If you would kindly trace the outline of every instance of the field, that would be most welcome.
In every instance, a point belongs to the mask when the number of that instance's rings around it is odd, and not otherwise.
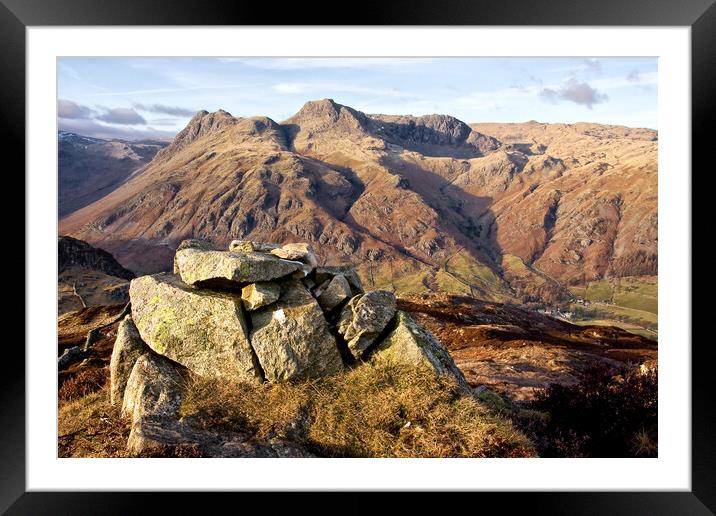
[[[579,299],[588,301],[590,305],[584,305],[580,303],[571,303],[569,309],[575,313],[575,322],[582,322],[592,324],[616,324],[628,330],[655,339],[658,328],[658,285],[656,276],[644,276],[609,279],[591,282],[586,285],[569,287],[570,292]]]

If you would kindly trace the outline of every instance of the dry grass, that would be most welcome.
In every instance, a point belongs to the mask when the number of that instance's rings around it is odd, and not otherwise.
[[[197,417],[206,425],[253,431],[259,438],[280,437],[301,443],[321,456],[336,457],[519,457],[536,455],[532,445],[525,436],[513,428],[509,421],[493,413],[475,398],[462,396],[449,380],[437,378],[430,372],[388,364],[365,364],[344,374],[312,381],[264,385],[258,388],[199,380],[193,382],[182,407],[183,415]]]
[[[119,417],[117,410],[109,404],[109,394],[107,384],[102,389],[75,400],[64,402],[60,402],[58,418],[58,457],[127,457],[126,446],[129,431],[129,425]]]
[[[71,457],[118,458],[135,456],[129,454],[126,448],[130,430],[129,421],[120,418],[118,411],[109,404],[108,386],[105,384],[102,388],[79,398],[64,402],[60,400],[58,420],[58,456],[62,458]],[[142,457],[193,458],[202,456],[201,450],[197,444],[179,444],[181,445],[157,447],[142,455]]]

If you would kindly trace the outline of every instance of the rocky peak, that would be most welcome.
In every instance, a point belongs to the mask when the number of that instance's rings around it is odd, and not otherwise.
[[[368,120],[365,114],[346,106],[337,103],[331,99],[324,99],[315,101],[309,101],[292,117],[288,119],[282,124],[290,129],[294,134],[299,131],[318,132],[328,130],[337,130],[347,132],[360,131],[365,130]]]
[[[209,134],[218,132],[238,123],[241,119],[234,117],[227,111],[222,109],[211,113],[205,110],[200,111],[192,118],[184,129],[178,133],[171,144],[158,154],[158,156],[168,155],[192,143],[202,137]]]
[[[440,153],[440,148],[451,153],[464,157],[476,157],[498,149],[502,145],[497,139],[484,135],[473,130],[465,123],[454,117],[447,115],[435,114],[419,116],[395,116],[379,115],[369,115],[371,120],[374,134],[379,137],[408,149],[429,153]]]

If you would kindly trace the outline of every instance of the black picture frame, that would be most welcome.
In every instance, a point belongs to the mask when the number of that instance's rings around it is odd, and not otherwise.
[[[691,26],[692,94],[692,168],[713,163],[709,128],[716,113],[716,62],[714,45],[716,30],[716,0],[500,0],[457,0],[397,2],[364,2],[355,7],[322,1],[308,4],[209,0],[198,2],[179,0],[0,0],[0,54],[4,78],[0,82],[0,141],[7,153],[19,158],[15,170],[23,170],[25,151],[25,31],[28,26],[137,25],[464,25],[554,26],[559,25],[594,26]],[[472,493],[470,503],[498,502],[504,511],[521,507],[538,514],[712,514],[716,507],[716,448],[710,423],[713,411],[711,371],[715,352],[711,341],[692,342],[692,488],[691,492]],[[184,493],[157,493],[153,494],[25,492],[25,352],[16,342],[2,350],[6,367],[0,377],[0,416],[0,511],[14,514],[125,514],[151,508],[148,501],[159,502],[167,513],[175,503],[185,512],[206,506]],[[355,500],[370,508],[372,495],[342,494],[339,502],[343,507]],[[212,494],[212,503],[226,503],[232,494]],[[246,497],[255,495],[241,494],[243,504],[261,503]],[[18,245],[14,257],[16,264],[25,254]],[[271,493],[272,505],[281,498]],[[420,503],[423,495],[412,498]]]

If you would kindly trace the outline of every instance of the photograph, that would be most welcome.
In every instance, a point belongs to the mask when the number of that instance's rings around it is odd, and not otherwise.
[[[47,125],[56,124],[57,349],[57,458],[74,458],[659,458],[659,274],[660,60],[653,55],[548,57],[267,56],[56,56],[56,117],[46,112]]]

